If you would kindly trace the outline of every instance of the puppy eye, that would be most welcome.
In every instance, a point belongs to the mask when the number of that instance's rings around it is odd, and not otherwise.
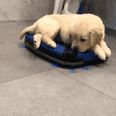
[[[81,37],[81,42],[85,42],[87,40],[82,38]]]

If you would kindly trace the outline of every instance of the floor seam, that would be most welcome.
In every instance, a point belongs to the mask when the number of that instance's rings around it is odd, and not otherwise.
[[[116,62],[116,59],[115,59],[111,57],[110,58]]]
[[[103,92],[101,92],[101,91],[90,86],[74,78],[58,70],[59,72],[63,74],[76,81],[92,89],[103,94],[104,95],[116,101],[116,98],[114,98],[108,95]]]
[[[11,82],[19,80],[30,77],[31,76],[32,76],[43,73],[48,72],[53,70],[55,69],[50,69],[52,70],[49,70],[38,73],[27,76],[26,76],[22,78],[15,79],[10,81],[5,81],[7,82],[0,83],[0,85]]]

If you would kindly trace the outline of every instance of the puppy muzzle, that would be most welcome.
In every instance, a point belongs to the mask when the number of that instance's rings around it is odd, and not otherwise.
[[[78,52],[79,51],[78,47],[74,47],[73,50],[74,52]]]

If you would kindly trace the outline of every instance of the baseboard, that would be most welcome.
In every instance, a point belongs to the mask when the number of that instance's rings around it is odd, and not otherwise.
[[[105,33],[108,35],[112,36],[116,38],[116,30],[110,29],[112,28],[105,27]]]

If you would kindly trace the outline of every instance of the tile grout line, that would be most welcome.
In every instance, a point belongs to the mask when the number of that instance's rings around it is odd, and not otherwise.
[[[9,81],[5,81],[7,82],[0,83],[0,85],[4,84],[15,81],[19,80],[30,77],[30,76],[34,76],[35,75],[40,74],[54,70],[55,69],[50,69],[52,70],[45,71],[31,75],[23,77],[24,78],[20,78],[15,80],[16,79]]]
[[[116,59],[115,59],[111,57],[110,57],[112,60],[116,62]]]
[[[104,95],[116,101],[116,98],[114,98],[108,95],[103,92],[101,92],[101,91],[94,88],[78,80],[77,80],[74,78],[58,70],[59,72],[67,76],[69,77],[67,78],[70,78],[86,86],[98,92],[99,92]]]
[[[72,77],[58,70],[57,69],[58,72],[62,73],[62,74],[67,76],[67,77],[76,81],[94,90],[99,92],[112,99],[116,100],[116,99],[98,90],[80,81],[75,79],[75,78]],[[50,69],[52,70],[44,71],[39,73],[33,74],[35,75],[30,75],[25,77],[14,80],[8,81],[1,83],[0,84],[0,85],[4,84],[15,81],[19,80],[30,77],[31,76],[38,75],[36,74],[41,74],[47,72],[49,72],[56,69]]]

